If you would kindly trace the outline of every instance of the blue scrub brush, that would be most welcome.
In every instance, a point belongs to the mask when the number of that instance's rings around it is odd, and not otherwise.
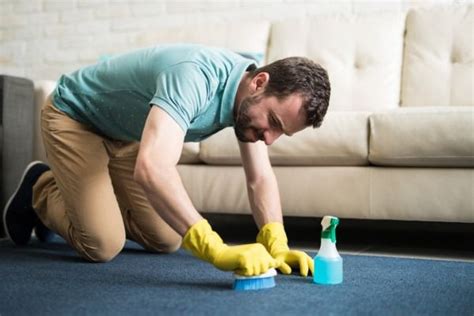
[[[276,270],[272,268],[265,273],[257,276],[248,277],[240,275],[234,273],[235,281],[234,279],[233,289],[241,291],[254,290],[266,289],[270,288],[275,287],[275,278],[274,278],[277,274]]]

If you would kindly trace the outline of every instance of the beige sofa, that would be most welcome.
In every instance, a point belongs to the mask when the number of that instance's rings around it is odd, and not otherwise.
[[[406,13],[381,13],[364,15],[303,17],[287,20],[241,23],[237,26],[228,24],[222,27],[201,25],[177,31],[162,29],[143,38],[142,46],[161,42],[184,41],[223,46],[240,51],[263,52],[268,62],[291,55],[300,55],[312,58],[328,69],[333,90],[329,112],[320,130],[308,129],[290,138],[284,136],[269,148],[270,156],[279,184],[284,215],[318,217],[331,214],[344,218],[474,223],[474,139],[473,52],[474,7],[465,5],[412,10]],[[195,206],[200,212],[250,214],[250,208],[237,143],[231,127],[199,143],[185,144],[179,167],[182,179]],[[35,82],[37,110],[55,84],[51,81]],[[35,159],[45,159],[36,121]]]

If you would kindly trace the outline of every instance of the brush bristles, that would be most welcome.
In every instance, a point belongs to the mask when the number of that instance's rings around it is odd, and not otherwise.
[[[233,286],[233,290],[255,290],[266,289],[271,288],[276,286],[274,278],[277,274],[275,269],[271,269],[262,275],[247,277],[235,274],[235,278]]]
[[[255,290],[266,289],[271,288],[276,286],[275,282],[274,277],[267,277],[265,278],[241,279],[235,279],[233,287],[234,290]]]

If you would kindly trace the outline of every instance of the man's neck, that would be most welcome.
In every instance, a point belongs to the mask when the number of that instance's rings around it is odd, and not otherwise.
[[[242,100],[248,93],[248,83],[250,79],[249,76],[249,72],[245,72],[240,81],[237,91],[233,107],[233,115],[234,119],[237,112]]]

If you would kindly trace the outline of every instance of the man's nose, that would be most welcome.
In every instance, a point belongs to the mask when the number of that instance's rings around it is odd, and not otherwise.
[[[278,131],[265,131],[264,134],[264,141],[267,146],[271,145],[273,142],[281,136],[282,132]]]

